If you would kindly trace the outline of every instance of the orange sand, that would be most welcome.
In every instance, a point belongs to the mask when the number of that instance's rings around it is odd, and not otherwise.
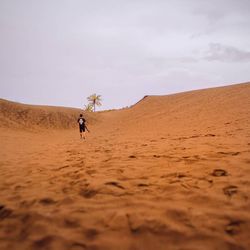
[[[169,249],[196,250],[200,249],[237,250],[250,249],[250,82],[231,86],[190,92],[167,96],[149,96],[130,108],[126,109],[85,115],[91,132],[87,136],[87,141],[80,140],[76,120],[80,111],[76,109],[23,105],[1,100],[0,105],[1,128],[0,133],[1,146],[0,161],[0,250],[12,250],[49,249],[68,250],[99,249],[104,250]]]

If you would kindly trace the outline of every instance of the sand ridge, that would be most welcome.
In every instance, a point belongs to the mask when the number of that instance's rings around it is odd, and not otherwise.
[[[250,107],[249,103],[250,83],[226,87],[158,97],[148,97],[129,109],[98,113],[89,127],[90,131],[85,142],[79,139],[77,127],[62,130],[47,128],[37,133],[20,129],[13,131],[5,126],[0,129],[1,148],[0,177],[0,249],[167,249],[249,249],[250,211],[249,193],[250,189],[249,171],[250,157]]]
[[[2,99],[0,99],[0,114],[1,122],[0,127],[6,128],[19,129],[33,131],[40,131],[43,129],[51,129],[49,130],[58,129],[68,129],[76,127],[76,120],[80,113],[84,113],[86,118],[90,124],[96,121],[97,117],[94,113],[87,113],[80,109],[74,108],[58,107],[48,106],[30,105],[18,103]]]

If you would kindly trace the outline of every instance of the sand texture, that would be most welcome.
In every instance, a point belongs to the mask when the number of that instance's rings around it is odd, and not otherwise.
[[[80,111],[75,109],[24,105],[1,100],[0,105],[1,126],[0,131],[1,150],[0,157],[0,250],[7,250],[134,250],[140,249],[151,250],[196,250],[200,249],[215,250],[250,250],[250,82],[225,87],[194,91],[168,96],[148,96],[130,108],[114,111],[85,114],[90,132],[85,140],[80,140],[76,120]]]

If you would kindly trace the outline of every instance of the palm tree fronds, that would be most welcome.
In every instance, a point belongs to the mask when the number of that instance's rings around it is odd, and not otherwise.
[[[99,106],[103,105],[101,104],[102,98],[101,100],[101,95],[94,94],[90,95],[89,97],[87,97],[88,102],[89,100],[89,104],[93,106],[95,112],[95,106]]]

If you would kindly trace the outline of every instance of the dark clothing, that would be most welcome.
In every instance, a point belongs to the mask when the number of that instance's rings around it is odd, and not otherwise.
[[[85,132],[85,126],[86,128],[85,124],[86,120],[82,117],[81,117],[77,119],[79,120],[78,121],[80,133],[83,132]]]
[[[79,123],[79,127],[80,133],[85,132],[85,126],[84,125],[80,125]]]

